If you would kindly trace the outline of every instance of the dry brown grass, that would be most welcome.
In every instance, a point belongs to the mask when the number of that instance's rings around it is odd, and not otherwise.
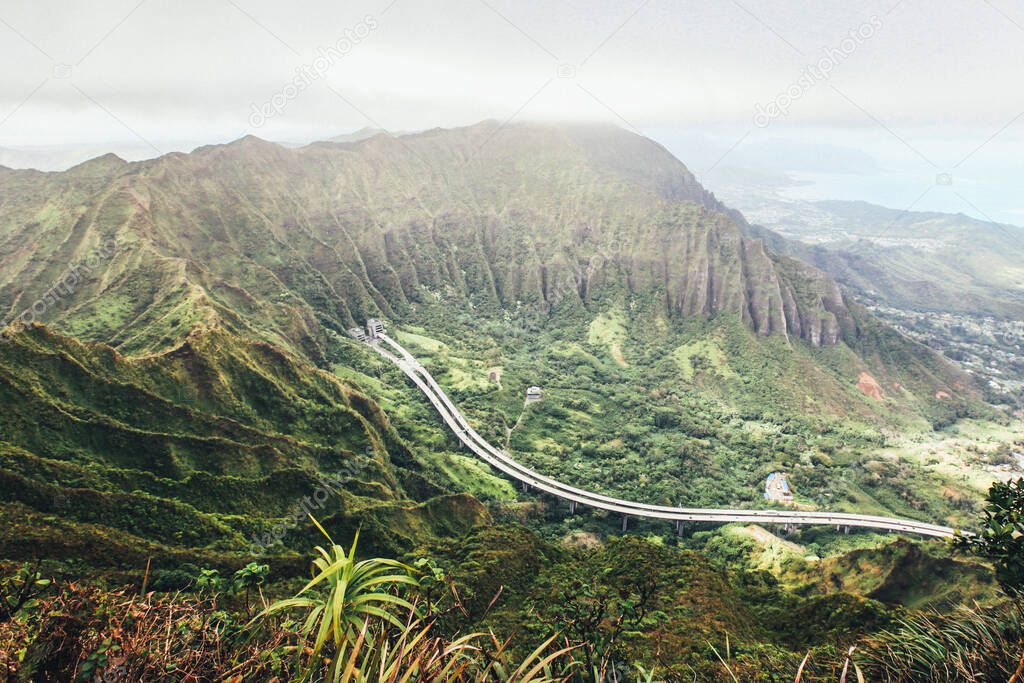
[[[284,630],[267,630],[252,634],[243,633],[238,622],[228,613],[220,610],[216,598],[177,595],[141,596],[129,589],[109,591],[68,582],[52,596],[41,598],[10,620],[0,623],[0,670],[8,680],[59,681],[93,680],[130,681],[169,680],[188,681],[226,680],[242,670],[257,679],[270,680],[288,675],[289,662],[265,655],[280,648],[290,635]]]

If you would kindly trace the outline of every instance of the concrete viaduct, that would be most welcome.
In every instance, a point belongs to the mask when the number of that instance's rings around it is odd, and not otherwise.
[[[508,454],[490,444],[473,428],[430,374],[408,351],[387,335],[380,321],[370,320],[366,332],[359,328],[349,331],[353,336],[370,346],[374,351],[399,367],[426,397],[445,423],[471,451],[498,471],[521,483],[525,491],[531,487],[567,501],[572,513],[579,504],[623,515],[624,531],[630,517],[659,519],[676,522],[677,531],[681,530],[684,522],[705,522],[792,525],[834,525],[840,528],[860,527],[892,532],[903,532],[941,538],[953,538],[954,528],[912,520],[850,513],[811,512],[787,510],[723,509],[672,507],[633,502],[580,489],[540,474],[519,463]]]

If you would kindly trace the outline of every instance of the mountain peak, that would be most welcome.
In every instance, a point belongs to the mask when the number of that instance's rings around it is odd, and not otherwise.
[[[431,130],[398,138],[381,134],[353,144],[321,144],[295,150],[249,135],[235,141],[163,158],[159,167],[169,172],[140,174],[119,190],[117,211],[160,258],[140,269],[136,277],[150,282],[156,269],[171,281],[194,280],[186,296],[214,308],[234,325],[245,318],[254,298],[268,297],[302,306],[311,306],[343,329],[366,317],[391,317],[413,306],[428,291],[444,291],[495,310],[527,305],[545,309],[564,299],[586,307],[620,295],[659,304],[670,316],[730,314],[760,334],[802,338],[815,345],[836,343],[856,327],[837,288],[812,267],[779,260],[760,243],[742,236],[738,224],[678,159],[653,140],[613,125],[486,121],[465,128]],[[314,337],[319,324],[308,308],[302,309],[302,321],[279,328],[280,319],[262,321],[283,338],[308,328]],[[150,212],[147,196],[160,195],[160,212]],[[98,167],[118,163],[108,159],[91,162]]]
[[[237,139],[226,143],[199,146],[188,156],[201,156],[213,153],[221,153],[230,151],[234,152],[243,151],[241,152],[268,150],[287,150],[287,148],[274,142],[269,141],[251,134],[247,134]]]
[[[227,143],[228,146],[243,145],[275,144],[253,134],[247,134],[231,142]]]
[[[107,153],[88,160],[70,168],[66,173],[78,175],[100,176],[119,171],[130,164],[114,153]]]

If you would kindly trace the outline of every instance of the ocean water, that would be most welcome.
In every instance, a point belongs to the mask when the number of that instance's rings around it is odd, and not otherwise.
[[[643,131],[667,147],[713,190],[716,184],[729,185],[730,167],[761,173],[774,190],[789,198],[809,200],[860,200],[896,209],[965,214],[983,220],[1024,226],[1024,122],[1023,118],[1001,129],[997,122],[956,127],[848,126],[813,126],[775,125],[762,130],[747,124],[657,127]]]
[[[810,201],[831,199],[864,201],[900,210],[929,211],[964,214],[980,220],[1024,226],[1024,172],[1020,171],[987,173],[983,175],[958,175],[955,171],[940,178],[940,173],[881,170],[876,173],[859,174],[788,171],[788,175],[796,181],[794,185],[782,188],[780,192],[785,197]]]

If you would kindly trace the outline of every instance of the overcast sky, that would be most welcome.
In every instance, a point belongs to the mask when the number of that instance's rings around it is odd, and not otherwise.
[[[0,4],[0,146],[133,143],[158,153],[188,142],[226,141],[250,132],[272,140],[309,141],[369,126],[401,131],[467,124],[486,119],[605,119],[662,140],[688,163],[688,151],[710,169],[722,157],[782,140],[864,151],[925,179],[940,173],[996,179],[1011,159],[1019,161],[1024,133],[1024,4],[1019,0],[892,0],[877,2],[766,0],[667,1],[500,0],[297,2],[261,0],[95,0],[88,2],[5,0]],[[681,146],[696,131],[707,132],[707,147],[699,150]],[[1015,210],[1008,196],[993,213]]]

